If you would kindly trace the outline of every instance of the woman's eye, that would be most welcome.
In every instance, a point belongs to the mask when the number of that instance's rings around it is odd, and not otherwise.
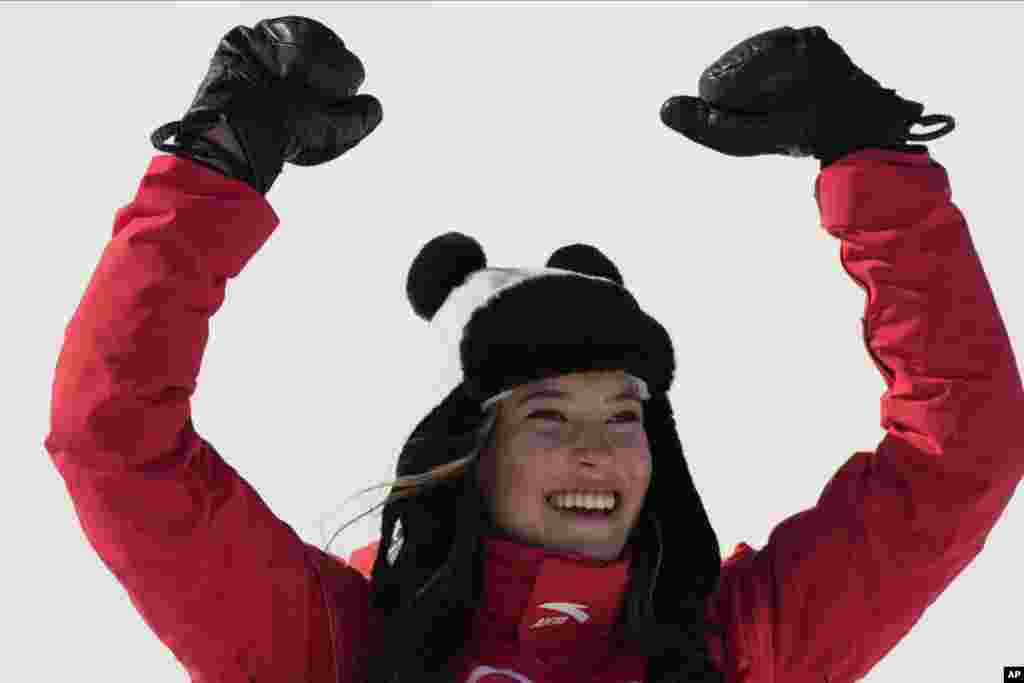
[[[631,422],[636,422],[640,420],[639,414],[631,411],[627,411],[619,414],[615,417],[621,417],[625,416],[627,418],[626,421]]]
[[[543,411],[536,411],[528,415],[528,420],[537,417],[540,419],[546,419],[540,416],[555,416],[560,419],[564,420],[564,416],[559,413],[554,411],[545,410]]]

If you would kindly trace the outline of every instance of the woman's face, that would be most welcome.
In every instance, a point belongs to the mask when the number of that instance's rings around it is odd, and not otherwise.
[[[496,525],[509,536],[532,545],[581,554],[601,561],[618,558],[640,513],[652,474],[652,460],[643,423],[643,405],[624,372],[586,372],[540,381],[519,388],[499,402],[495,438],[490,449],[482,454],[478,479]],[[562,509],[560,505],[585,503],[589,497],[591,505],[615,501],[611,512],[580,512]]]

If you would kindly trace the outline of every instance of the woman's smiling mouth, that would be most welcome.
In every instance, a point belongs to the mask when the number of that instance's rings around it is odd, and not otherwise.
[[[545,500],[550,507],[563,515],[578,519],[586,519],[605,520],[611,518],[619,510],[621,503],[621,494],[614,491],[593,492],[583,491],[570,491],[566,492],[555,492],[546,496]]]

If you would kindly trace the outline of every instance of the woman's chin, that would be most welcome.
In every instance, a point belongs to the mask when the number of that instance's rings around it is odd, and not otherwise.
[[[561,542],[545,544],[546,547],[556,551],[568,554],[582,556],[589,559],[601,561],[612,561],[617,559],[621,556],[623,545],[606,541],[588,541],[584,539],[566,539]]]

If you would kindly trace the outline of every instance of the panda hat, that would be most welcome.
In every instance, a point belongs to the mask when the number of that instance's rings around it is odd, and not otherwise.
[[[681,624],[682,610],[701,619],[705,600],[717,586],[721,560],[718,541],[687,468],[668,397],[675,371],[673,346],[666,329],[639,307],[614,263],[592,245],[574,244],[555,250],[543,268],[489,268],[481,244],[465,234],[450,231],[425,243],[411,265],[405,287],[413,310],[458,348],[463,380],[416,427],[398,458],[396,476],[415,475],[465,456],[471,442],[452,449],[450,436],[471,434],[481,425],[486,407],[521,384],[559,375],[596,370],[622,370],[647,384],[649,397],[645,402],[644,423],[652,455],[652,478],[638,523],[630,542],[633,547],[631,572],[632,592],[640,592],[653,603],[658,622]],[[471,607],[480,587],[472,568],[480,556],[480,537],[494,528],[473,477],[390,503],[384,507],[379,549],[372,571],[376,605],[412,607],[432,586],[447,597],[441,603]],[[412,443],[432,439],[436,448],[413,448]],[[391,547],[397,524],[400,528],[400,545]]]

